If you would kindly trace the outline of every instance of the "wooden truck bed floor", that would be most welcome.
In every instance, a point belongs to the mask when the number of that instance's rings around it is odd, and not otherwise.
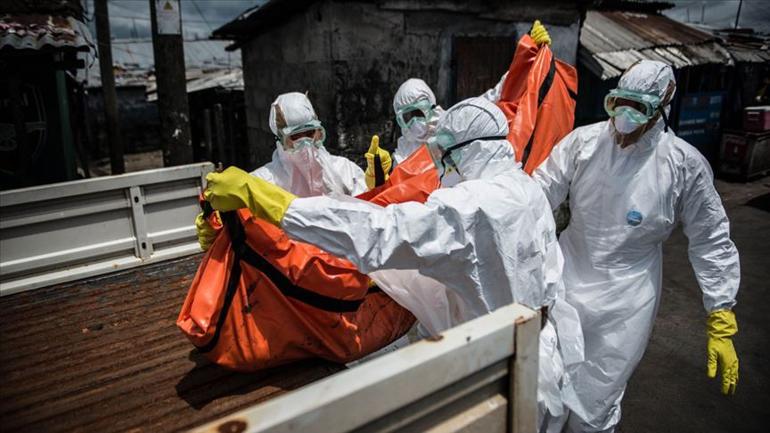
[[[184,430],[293,389],[338,371],[342,367],[320,361],[309,361],[254,374],[244,374],[227,371],[206,361],[176,327],[175,322],[201,257],[197,255],[99,278],[40,289],[0,298],[0,430],[38,432],[77,431],[109,432],[113,431],[156,432]]]

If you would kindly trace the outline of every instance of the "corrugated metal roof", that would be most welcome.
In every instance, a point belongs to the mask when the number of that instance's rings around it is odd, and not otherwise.
[[[5,15],[0,18],[0,49],[26,49],[39,50],[49,48],[69,48],[81,51],[89,51],[94,45],[93,40],[86,25],[72,17],[29,14],[27,15]]]
[[[726,47],[736,62],[755,63],[759,63],[770,62],[770,47],[767,45],[759,45],[755,46],[749,45],[728,43]]]
[[[698,44],[715,39],[714,36],[683,24],[664,16],[631,12],[605,11],[588,11],[582,28],[580,40],[581,44],[590,51],[595,53],[602,52],[650,48],[658,46]]]
[[[214,73],[208,73],[190,81],[187,84],[187,92],[190,93],[211,88],[219,88],[233,90],[244,90],[243,72],[240,68],[235,70],[227,71],[218,71]]]
[[[113,63],[118,69],[116,73],[116,82],[117,86],[124,85],[140,84],[143,80],[147,84],[147,80],[154,68],[154,56],[152,40],[112,40],[112,51]],[[241,64],[240,52],[228,52],[224,49],[230,41],[206,40],[184,41],[185,68],[189,70],[198,69],[223,69],[240,68]],[[98,62],[93,62],[88,69],[87,87],[97,87],[101,86],[99,66]]]
[[[200,70],[187,72],[187,80],[186,89],[188,94],[194,92],[212,88],[218,88],[232,90],[244,90],[243,74],[241,68],[233,70],[204,71]],[[148,86],[147,91],[147,97],[148,101],[153,101],[157,100],[157,93],[156,82],[152,81]]]
[[[232,49],[237,49],[240,41],[251,38],[256,34],[280,24],[287,18],[303,10],[315,2],[317,0],[264,0],[263,2],[245,11],[233,20],[214,30],[211,38],[218,39],[234,40],[236,43],[232,45]]]
[[[656,47],[638,50],[628,50],[593,54],[581,49],[581,61],[598,76],[604,80],[620,76],[625,70],[638,60],[646,59],[662,61],[669,64],[675,68],[708,64],[730,64],[732,60],[728,51],[717,42],[708,42],[703,44],[684,46]]]
[[[189,40],[184,42],[185,66],[189,68],[202,67],[215,67],[240,66],[241,60],[239,53],[231,53],[224,50],[230,41],[208,40]],[[142,39],[138,40],[112,40],[113,63],[128,68],[152,69],[154,65],[154,53],[151,39]]]
[[[724,46],[730,53],[736,62],[749,63],[759,63],[770,62],[770,35],[759,33],[751,29],[710,29],[711,32],[722,40]]]
[[[588,11],[581,33],[581,59],[588,68],[603,79],[609,79],[621,75],[624,70],[640,59],[648,59],[664,61],[676,68],[706,64],[732,64],[733,60],[729,53],[714,36],[663,16],[650,14],[612,11]]]
[[[359,0],[358,3],[374,3],[381,9],[387,11],[397,10],[411,12],[423,11],[428,12],[443,11],[453,13],[473,14],[483,19],[506,21],[522,21],[522,14],[540,16],[546,6],[537,6],[535,2],[522,2],[527,4],[522,7],[511,6],[511,2],[475,0],[471,1],[447,0],[393,0],[363,1]],[[212,39],[226,39],[235,41],[229,48],[235,49],[240,47],[242,43],[258,35],[283,24],[291,17],[304,11],[318,0],[262,0],[261,3],[247,10],[231,21],[214,30],[212,34]],[[557,23],[571,25],[577,18],[577,14],[584,6],[595,2],[595,0],[581,0],[577,1],[560,0],[547,2],[550,25]],[[511,14],[512,9],[515,13]]]

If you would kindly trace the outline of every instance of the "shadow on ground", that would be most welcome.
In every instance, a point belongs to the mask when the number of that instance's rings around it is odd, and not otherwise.
[[[200,411],[212,403],[216,403],[221,399],[249,394],[254,399],[253,403],[266,400],[284,392],[295,389],[306,384],[341,370],[344,366],[331,363],[320,360],[310,360],[302,361],[253,373],[241,373],[227,370],[209,361],[196,350],[191,350],[187,358],[194,362],[195,366],[182,377],[176,386],[177,395],[193,408]]]

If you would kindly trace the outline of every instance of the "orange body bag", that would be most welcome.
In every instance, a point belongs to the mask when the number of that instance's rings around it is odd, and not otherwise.
[[[370,280],[348,261],[329,254],[309,244],[290,240],[281,229],[261,220],[253,218],[247,208],[223,214],[224,227],[202,261],[177,320],[177,325],[188,338],[209,360],[227,368],[240,371],[254,371],[306,358],[316,357],[343,363],[358,359],[383,347],[406,333],[416,320],[411,314],[376,287],[370,287]],[[437,175],[427,150],[423,148],[396,168],[385,185],[360,197],[380,205],[408,201],[423,201],[438,185]]]
[[[519,42],[497,105],[504,112],[509,124],[508,140],[514,146],[516,159],[523,163],[525,172],[531,174],[550,154],[553,146],[573,129],[577,89],[577,73],[573,66],[554,58],[552,51],[548,45],[538,46],[529,35],[525,35]]]

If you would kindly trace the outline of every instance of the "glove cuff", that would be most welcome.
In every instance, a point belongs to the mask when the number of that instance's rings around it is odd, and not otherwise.
[[[707,321],[707,334],[712,338],[727,338],[736,334],[738,330],[736,317],[733,311],[729,310],[716,310],[709,314]]]

